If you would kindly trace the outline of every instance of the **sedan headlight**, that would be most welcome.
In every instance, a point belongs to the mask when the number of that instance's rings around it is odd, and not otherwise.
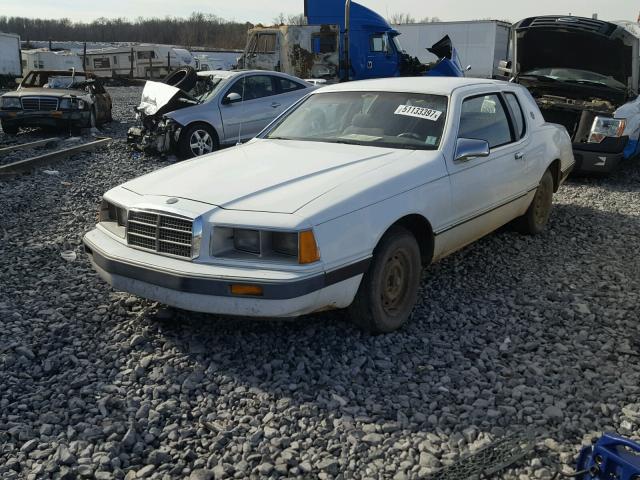
[[[588,140],[589,143],[600,143],[607,137],[620,137],[623,133],[627,122],[623,119],[619,119],[597,116],[593,122]]]
[[[4,96],[1,98],[2,102],[1,105],[3,109],[20,109],[21,107],[21,102],[19,98],[18,97]]]
[[[126,235],[127,210],[119,206],[105,200],[102,200],[98,214],[98,222],[104,226],[108,230],[112,233],[124,239]]]
[[[320,253],[312,230],[296,231],[276,231],[216,226],[213,230],[210,245],[210,253],[213,257],[250,260],[260,259],[274,262],[298,264],[308,264],[320,260]]]
[[[62,98],[59,103],[59,110],[68,110],[85,109],[85,101],[74,98]]]

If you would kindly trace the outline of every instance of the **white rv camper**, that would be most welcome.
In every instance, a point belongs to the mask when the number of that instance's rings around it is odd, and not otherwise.
[[[0,83],[11,82],[22,75],[20,53],[20,37],[17,35],[9,34],[0,32]]]
[[[445,35],[448,35],[456,49],[463,67],[470,65],[471,69],[465,74],[470,77],[491,78],[502,74],[498,69],[500,60],[509,59],[510,23],[494,20],[481,20],[479,21],[439,22],[419,24],[393,25],[401,34],[398,38],[404,50],[409,54],[416,57],[424,64],[438,60],[436,56],[426,50]]]
[[[74,70],[82,71],[83,67],[81,57],[77,54],[73,52],[65,50],[61,51],[51,51],[42,47],[42,49],[22,50],[22,66],[24,75],[33,70]]]
[[[196,67],[196,62],[191,53],[186,50],[164,45],[138,44],[138,45],[124,46],[90,50],[87,51],[84,69],[88,72],[92,72],[98,76],[105,77],[127,77],[132,76],[136,78],[161,78],[167,75],[170,71],[183,66]]]

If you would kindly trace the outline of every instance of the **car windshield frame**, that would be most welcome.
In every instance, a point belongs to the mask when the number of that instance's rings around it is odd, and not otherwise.
[[[442,149],[448,126],[451,96],[445,94],[405,91],[361,90],[341,90],[339,91],[315,92],[303,98],[292,106],[283,116],[278,119],[260,134],[257,138],[276,140],[307,141],[312,142],[345,144],[384,148],[391,148],[418,151],[437,151]],[[395,97],[410,96],[412,100],[418,100],[436,102],[442,102],[438,106],[440,110],[419,105],[408,105],[419,110],[416,115],[414,111],[398,113],[403,104],[397,104],[397,110],[391,113],[405,117],[412,117],[413,127],[419,125],[419,121],[426,122],[431,121],[438,122],[439,126],[435,128],[434,135],[426,135],[424,141],[409,137],[400,137],[401,133],[415,133],[404,131],[396,135],[357,133],[346,133],[350,128],[357,127],[353,121],[358,112],[350,118],[352,122],[344,124],[342,131],[333,137],[298,136],[284,135],[281,129],[291,116],[295,115],[307,102],[312,101],[320,96],[352,95],[361,97],[360,101],[364,102],[364,95],[378,96],[365,108],[367,112],[362,114],[369,119],[369,108],[384,95],[391,96],[386,102]],[[437,120],[428,117],[429,114],[437,115]],[[355,104],[348,107],[348,111],[355,108]],[[369,129],[378,130],[382,127],[376,126]],[[398,141],[389,141],[394,137]],[[368,136],[372,140],[365,140]]]
[[[580,84],[606,87],[621,90],[626,90],[627,86],[610,76],[587,70],[563,67],[541,67],[521,73],[519,77],[534,77],[538,79],[544,80],[548,79],[549,81],[573,84]],[[573,78],[566,76],[559,76],[550,74],[554,71],[566,72],[573,74]],[[586,76],[597,77],[595,79],[585,78],[580,78],[580,75]],[[603,79],[600,82],[597,78]]]

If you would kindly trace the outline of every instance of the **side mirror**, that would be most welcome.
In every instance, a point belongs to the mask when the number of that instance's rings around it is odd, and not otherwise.
[[[464,138],[457,138],[456,149],[454,160],[457,162],[465,162],[477,157],[487,157],[490,153],[490,148],[487,141],[483,140]]]
[[[225,97],[224,98],[222,103],[225,104],[231,104],[239,102],[242,100],[242,96],[237,93],[234,92],[229,94]]]
[[[508,75],[512,73],[512,63],[511,61],[501,60],[499,63],[498,68],[497,70],[507,75]]]

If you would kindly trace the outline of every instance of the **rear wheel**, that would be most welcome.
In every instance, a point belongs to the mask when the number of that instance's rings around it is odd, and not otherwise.
[[[537,189],[533,199],[526,213],[516,221],[516,225],[519,231],[523,233],[533,235],[538,234],[544,231],[549,219],[552,207],[553,193],[554,185],[552,173],[548,169],[543,176]]]
[[[181,133],[178,148],[180,157],[186,159],[207,154],[212,152],[218,149],[218,139],[216,133],[209,125],[203,124],[197,124],[189,127]]]
[[[374,252],[372,263],[363,278],[353,303],[349,308],[349,313],[354,323],[363,329],[374,334],[387,333],[397,330],[405,323],[412,311],[416,302],[422,268],[419,246],[414,236],[403,227],[394,226],[384,235]]]
[[[14,125],[7,125],[6,123],[2,122],[1,124],[3,132],[10,135],[14,135],[18,133],[19,129],[19,127]]]

